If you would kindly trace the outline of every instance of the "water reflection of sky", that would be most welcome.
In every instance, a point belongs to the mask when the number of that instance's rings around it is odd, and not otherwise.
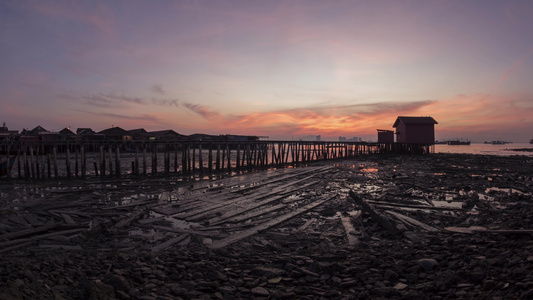
[[[435,145],[435,153],[456,153],[475,154],[492,155],[507,156],[520,155],[529,156],[533,156],[533,152],[529,151],[513,151],[509,149],[525,149],[523,148],[533,149],[533,144],[525,143],[513,143],[498,145],[479,143],[473,143],[470,145],[449,145],[441,144]]]

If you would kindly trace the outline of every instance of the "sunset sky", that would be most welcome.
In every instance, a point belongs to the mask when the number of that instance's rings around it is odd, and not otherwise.
[[[9,129],[20,130],[40,125],[53,132],[66,128],[90,127],[97,131],[117,125],[125,129],[145,128],[149,130],[173,129],[179,133],[236,134],[268,136],[272,139],[295,139],[309,135],[321,135],[323,139],[336,139],[340,136],[377,139],[376,129],[391,129],[397,116],[431,116],[440,123],[436,126],[436,139],[464,138],[477,142],[499,139],[516,142],[527,142],[533,135],[533,2],[476,0],[414,1],[274,1],[165,1],[14,1],[0,0],[0,123],[5,121]]]

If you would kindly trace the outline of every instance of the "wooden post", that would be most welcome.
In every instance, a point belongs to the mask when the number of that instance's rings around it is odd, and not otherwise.
[[[187,173],[190,174],[192,173],[193,169],[192,170],[191,165],[190,148],[190,144],[187,144]]]
[[[192,168],[191,170],[193,174],[195,172],[196,164],[196,147],[195,143],[193,143],[192,148]]]
[[[79,149],[77,148],[75,148],[75,173],[74,171],[75,177],[78,177],[79,165],[78,161],[79,159]]]
[[[143,144],[143,175],[146,175],[147,173],[147,166],[146,149],[146,145]]]
[[[220,144],[217,143],[216,161],[216,170],[217,172],[220,171]]]
[[[240,170],[240,143],[237,143],[237,147],[236,162],[236,169],[239,170]]]
[[[67,178],[71,179],[71,173],[70,156],[70,147],[67,146],[66,151],[66,164],[67,174]]]
[[[138,175],[139,173],[139,161],[138,157],[139,153],[139,149],[138,145],[136,145],[135,150],[134,165],[134,169],[132,170],[133,174]]]
[[[53,154],[54,170],[54,176],[57,180],[58,176],[58,172],[57,155],[57,146],[54,146],[53,149]]]
[[[47,173],[49,180],[51,177],[51,160],[50,153],[47,153]]]
[[[222,169],[224,169],[225,161],[226,149],[225,145],[222,149],[222,158],[221,158],[222,160],[221,165]]]
[[[228,162],[227,166],[228,166],[227,168],[228,172],[231,172],[231,149],[228,144],[226,144],[227,154],[227,158]]]
[[[186,143],[182,143],[181,148],[182,155],[181,160],[182,158],[182,173],[183,175],[186,174],[187,170],[187,157],[186,153],[187,145]]]
[[[158,164],[158,159],[157,155],[158,155],[157,145],[155,142],[152,146],[152,168],[151,173],[153,174],[155,174],[159,171],[157,170]]]
[[[199,143],[199,168],[200,174],[203,174],[203,164],[202,149],[202,145],[203,144]]]
[[[10,152],[11,144],[8,144],[7,149],[7,151],[5,157],[5,161],[7,162],[8,166],[7,170],[6,168],[7,177],[8,179],[11,178],[11,169],[9,168],[9,164],[11,156]]]
[[[85,178],[87,170],[87,166],[86,153],[85,145],[81,145],[81,174],[82,178]]]
[[[33,146],[31,146],[30,149],[30,163],[31,173],[31,177],[34,178],[36,177],[35,174],[34,156],[33,150]]]
[[[95,172],[95,176],[96,176],[100,175],[98,173],[98,164],[95,160],[95,162],[93,162]]]
[[[120,155],[119,145],[117,145],[116,150],[115,163],[115,167],[116,171],[115,172],[117,177],[120,177],[121,175]]]
[[[174,173],[177,173],[178,171],[178,144],[174,144]]]
[[[213,164],[212,149],[212,143],[209,143],[209,150],[208,157],[209,165],[208,163],[209,172],[212,173],[213,169],[212,162]]]
[[[105,162],[105,154],[103,149],[103,145],[100,145],[100,167],[101,171],[100,172],[100,176],[105,176],[106,165]]]
[[[112,166],[113,168],[112,159],[112,151],[111,147],[113,146],[109,145],[108,149],[109,157],[108,161],[109,169],[109,175],[112,176],[113,176],[113,170]]]

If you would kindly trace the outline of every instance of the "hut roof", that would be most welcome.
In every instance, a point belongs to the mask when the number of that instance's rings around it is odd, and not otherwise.
[[[393,127],[397,127],[400,122],[404,124],[439,124],[431,117],[421,117],[403,116],[399,116],[394,123]]]

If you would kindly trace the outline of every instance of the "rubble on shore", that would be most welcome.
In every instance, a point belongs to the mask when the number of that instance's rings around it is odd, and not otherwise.
[[[533,297],[533,276],[532,233],[533,158],[522,156],[505,157],[474,155],[433,154],[424,156],[378,155],[361,156],[355,159],[317,162],[306,166],[253,172],[213,180],[179,181],[170,177],[149,177],[145,179],[52,181],[28,183],[13,181],[0,183],[0,299],[398,299],[529,299]]]

